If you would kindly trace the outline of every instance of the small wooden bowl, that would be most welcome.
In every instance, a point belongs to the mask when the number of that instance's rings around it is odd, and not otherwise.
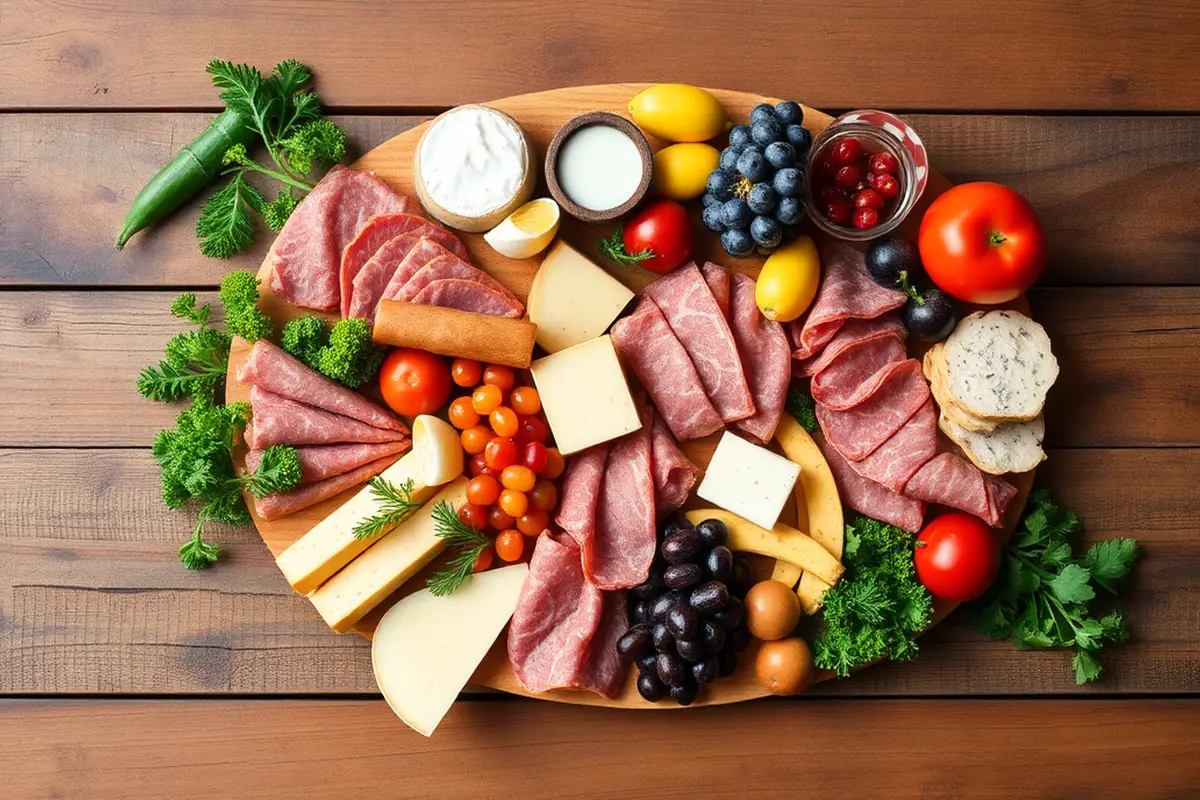
[[[599,223],[611,221],[625,215],[641,202],[648,190],[652,179],[653,155],[646,137],[632,122],[616,114],[596,111],[576,116],[563,125],[554,136],[547,151],[544,168],[547,185],[552,196],[566,213],[586,223]],[[558,179],[557,168],[560,149],[567,139],[580,128],[598,124],[615,128],[630,138],[638,149],[642,162],[642,178],[632,196],[625,202],[611,209],[599,210],[587,209],[574,202],[561,187]]]

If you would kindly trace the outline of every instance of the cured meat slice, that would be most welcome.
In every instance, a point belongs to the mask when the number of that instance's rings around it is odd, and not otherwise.
[[[907,496],[895,493],[886,487],[859,475],[833,446],[819,440],[819,445],[829,465],[843,502],[850,507],[867,516],[915,533],[921,529],[926,508],[925,503]]]
[[[613,687],[620,677],[594,674],[608,663],[585,666],[594,639],[601,627],[606,608],[603,593],[585,578],[579,547],[570,537],[557,538],[543,533],[538,539],[529,566],[529,571],[510,624],[507,642],[507,654],[515,675],[525,689],[534,692],[543,692],[558,688],[582,688],[594,690],[598,683]]]
[[[560,505],[556,520],[557,524],[577,542],[581,549],[595,537],[597,503],[604,474],[609,446],[606,442],[571,456],[562,484]]]
[[[655,484],[652,473],[651,409],[646,405],[641,413],[643,427],[613,442],[608,451],[604,473],[596,506],[595,536],[583,545],[583,562],[585,573],[599,588],[608,590],[629,588],[644,582],[648,576],[656,545]]]
[[[816,356],[799,363],[802,375],[811,376],[818,374],[837,358],[846,349],[860,343],[865,343],[885,336],[894,335],[902,339],[906,336],[906,332],[898,315],[889,313],[875,319],[850,319],[845,322],[834,337]]]
[[[876,391],[852,409],[841,411],[829,409],[817,403],[815,407],[816,417],[827,440],[849,460],[863,460],[893,435],[931,396],[923,376],[921,363],[913,358],[889,366]]]
[[[393,454],[368,463],[350,471],[313,483],[302,485],[287,493],[267,495],[263,498],[255,498],[255,511],[261,519],[269,521],[286,516],[335,496],[345,491],[368,481],[381,473],[400,458],[400,454]]]
[[[729,315],[731,288],[731,274],[729,270],[712,262],[707,262],[699,268],[718,306],[727,319]]]
[[[255,385],[278,395],[318,408],[355,419],[372,426],[408,433],[408,428],[399,417],[373,403],[361,395],[334,382],[313,370],[271,342],[262,339],[254,344],[249,358],[242,364],[237,373],[238,382]]]
[[[650,297],[643,296],[633,314],[616,322],[611,329],[612,340],[623,360],[633,369],[676,439],[682,441],[709,435],[723,426],[721,418],[706,395],[695,368],[683,346],[673,333],[661,311]]]
[[[1008,505],[1016,493],[1016,489],[1000,478],[984,474],[971,463],[952,453],[944,452],[932,459],[913,475],[905,489],[905,494],[913,498],[958,509],[979,517],[992,527],[999,527],[1002,523]]]
[[[302,446],[295,448],[299,459],[301,470],[301,484],[310,484],[348,472],[370,462],[392,455],[401,455],[412,447],[410,441],[403,440],[394,442],[313,446]],[[245,467],[247,472],[256,471],[265,450],[251,450],[246,454]]]
[[[728,422],[749,417],[755,413],[755,407],[730,326],[698,267],[692,262],[679,268],[648,286],[645,292],[657,305],[691,360],[709,399],[724,421]]]
[[[606,697],[614,697],[619,691],[626,668],[621,662],[616,646],[617,642],[628,629],[626,592],[603,592],[602,615],[600,625],[589,644],[588,650],[581,665],[576,686],[581,689],[589,690]]]
[[[348,317],[352,299],[353,283],[360,271],[382,246],[395,237],[414,230],[427,231],[437,225],[422,217],[411,213],[391,213],[374,215],[364,224],[353,239],[345,247],[340,264],[341,314]],[[464,258],[467,253],[459,242]]]
[[[372,173],[335,166],[296,208],[280,232],[271,250],[271,289],[281,298],[300,307],[325,311],[337,311],[341,298],[339,271],[344,250],[368,219],[378,214],[403,213],[410,207],[410,200],[399,195]]]
[[[903,492],[908,481],[923,465],[936,456],[938,451],[937,416],[932,399],[929,399],[906,423],[883,444],[868,456],[860,461],[850,462],[850,466],[862,476],[878,483],[897,493]]]
[[[870,319],[903,305],[908,298],[904,292],[881,287],[872,280],[866,270],[863,254],[846,242],[830,241],[822,250],[821,259],[823,278],[812,307],[804,318],[790,323],[790,331],[797,349],[794,355],[799,359],[809,359],[833,338],[846,320],[853,318]]]
[[[247,443],[251,449],[263,449],[277,444],[300,445],[320,445],[346,443],[408,442],[406,432],[376,428],[356,420],[306,405],[268,391],[257,385],[251,389],[252,419],[253,425],[247,428]]]
[[[810,390],[814,400],[830,409],[845,410],[857,406],[878,389],[881,382],[890,374],[886,368],[895,363],[905,361],[907,354],[903,340],[896,334],[857,341],[843,350],[840,356],[812,378]]]
[[[791,375],[790,346],[782,325],[766,319],[759,311],[755,298],[755,281],[745,275],[733,274],[732,278],[730,308],[731,328],[752,395],[755,412],[752,416],[732,423],[733,427],[759,443],[765,443],[773,437],[786,403],[786,397]]]
[[[365,264],[354,279],[350,305],[350,316],[373,320],[378,303],[385,295],[385,291],[400,266],[411,251],[423,240],[437,248],[437,253],[446,253],[465,258],[466,250],[454,234],[431,224],[398,235],[385,242]]]
[[[397,293],[394,299],[401,301],[412,301],[426,287],[438,280],[458,279],[477,282],[506,296],[523,312],[523,307],[509,290],[485,272],[474,267],[450,253],[446,253],[431,260],[414,274]]]
[[[446,248],[430,237],[422,237],[399,264],[388,283],[383,295],[383,299],[395,299],[402,288],[417,272],[432,260],[448,252]]]
[[[661,416],[655,413],[651,430],[652,464],[654,481],[656,518],[661,519],[681,507],[687,499],[699,478],[700,471],[682,452]]]
[[[523,306],[508,294],[500,292],[476,281],[457,279],[436,280],[424,287],[411,301],[416,304],[450,308],[487,315],[518,319],[524,314]]]

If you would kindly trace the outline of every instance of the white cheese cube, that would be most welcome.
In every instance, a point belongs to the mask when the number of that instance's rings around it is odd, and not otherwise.
[[[763,447],[753,444],[727,430],[720,440],[697,492],[699,496],[768,530],[774,527],[785,504],[792,495],[800,470],[799,465]]]
[[[545,257],[533,282],[528,299],[529,319],[537,325],[537,343],[548,352],[554,353],[602,335],[633,297],[633,292],[594,263],[560,240]]]

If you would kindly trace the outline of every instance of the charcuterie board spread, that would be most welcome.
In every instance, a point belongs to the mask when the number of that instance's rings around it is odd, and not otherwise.
[[[468,683],[560,702],[661,709],[792,694],[884,659],[911,660],[918,636],[957,605],[988,592],[1044,456],[1042,408],[1059,371],[1050,341],[1023,298],[1044,267],[1045,238],[1026,200],[998,184],[951,185],[935,171],[918,133],[897,116],[868,109],[833,118],[795,102],[673,84],[623,84],[559,90],[455,108],[305,185],[308,196],[257,203],[278,235],[257,274],[234,273],[221,285],[230,345],[223,407],[192,391],[193,409],[155,443],[168,504],[206,499],[201,521],[235,516],[241,500],[211,494],[211,485],[236,486],[286,579],[332,630],[368,637],[379,689],[402,720],[427,736]],[[219,480],[181,468],[180,441],[213,424],[232,455],[232,476]],[[317,120],[279,143],[281,169],[318,153],[338,155],[336,135]],[[189,393],[166,385],[181,367],[170,358],[139,387],[166,400]],[[216,560],[198,530],[181,554],[191,568]],[[172,310],[218,338],[192,297]],[[224,161],[256,169],[233,141]],[[1100,635],[1118,639],[1119,618]]]

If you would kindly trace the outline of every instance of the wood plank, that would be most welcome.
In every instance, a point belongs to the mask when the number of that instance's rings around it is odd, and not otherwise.
[[[1045,284],[1195,284],[1200,278],[1193,265],[1200,237],[1189,216],[1176,210],[1200,205],[1200,183],[1192,180],[1195,143],[1200,136],[1200,117],[1059,117],[923,114],[910,117],[928,144],[936,166],[955,182],[985,179],[1005,182],[1030,197],[1048,230],[1052,253]],[[231,267],[260,263],[271,235],[264,230],[254,251],[231,263],[205,258],[198,253],[192,227],[205,194],[156,228],[139,235],[120,253],[111,244],[131,201],[148,178],[205,125],[210,115],[191,113],[131,114],[0,114],[0,173],[6,188],[0,200],[0,285],[214,286]],[[420,122],[420,117],[337,116],[351,135],[354,153],[361,153]]]
[[[712,797],[779,798],[787,787],[803,786],[807,795],[848,797],[873,796],[886,785],[888,797],[1021,798],[1126,798],[1133,788],[1138,798],[1185,797],[1200,791],[1194,755],[1200,743],[1200,700],[1141,700],[1116,703],[1079,700],[907,700],[763,701],[740,707],[632,716],[614,711],[518,702],[458,704],[430,740],[405,728],[381,701],[7,701],[0,702],[0,761],[8,788],[25,798],[257,797],[332,796],[394,796],[399,785],[405,798],[475,798],[484,786],[487,797],[628,798],[681,798]]]
[[[735,75],[738,88],[803,99],[832,108],[868,107],[929,108],[1196,110],[1200,84],[1190,55],[1200,47],[1200,8],[1188,1],[1065,4],[1054,0],[1023,0],[1014,4],[964,4],[943,0],[880,0],[860,5],[850,17],[836,1],[802,5],[776,0],[756,4],[754,20],[747,20],[738,4],[709,0],[690,3],[685,20],[671,4],[556,2],[518,10],[479,0],[405,3],[402,14],[383,0],[364,0],[351,7],[310,0],[289,3],[285,19],[269,0],[197,5],[179,0],[133,5],[106,0],[66,5],[36,0],[8,6],[1,30],[6,55],[0,70],[0,108],[89,108],[212,107],[217,100],[202,66],[214,56],[268,66],[283,58],[301,58],[321,76],[319,88],[332,104],[357,107],[443,106],[565,86],[663,77],[708,86],[727,85]],[[754,46],[729,47],[730,37],[752,25]],[[847,48],[854,48],[854,69],[846,69]],[[686,30],[686,46],[669,35]]]
[[[161,359],[162,345],[183,326],[168,313],[175,292],[73,291],[0,291],[0,374],[5,375],[6,413],[0,417],[0,446],[147,446],[156,430],[171,426],[179,408],[142,399],[133,391],[138,370]],[[1056,446],[1191,446],[1200,444],[1200,416],[1194,412],[1200,390],[1200,290],[1189,287],[1152,288],[1104,288],[1036,289],[1031,295],[1035,316],[1045,322],[1062,366],[1061,378],[1049,397],[1049,441]],[[204,302],[213,300],[213,293],[202,293]],[[47,387],[55,387],[48,404]]]
[[[252,529],[213,529],[213,537],[227,548],[218,565],[202,573],[187,572],[176,562],[175,549],[190,532],[195,513],[170,512],[159,502],[156,469],[146,450],[0,450],[0,621],[0,693],[308,693],[375,692],[366,641],[329,632],[306,600],[292,592]],[[1087,526],[1086,542],[1125,535],[1140,538],[1145,553],[1120,603],[1133,631],[1134,641],[1104,654],[1109,671],[1100,683],[1081,689],[1074,686],[1067,653],[1020,653],[1009,644],[984,641],[956,615],[922,639],[921,657],[913,663],[883,665],[815,689],[813,694],[924,695],[1043,693],[1200,692],[1200,621],[1193,604],[1195,576],[1200,570],[1200,538],[1196,535],[1195,510],[1200,504],[1200,449],[1126,450],[1054,450],[1039,475],[1062,502],[1078,509]]]

